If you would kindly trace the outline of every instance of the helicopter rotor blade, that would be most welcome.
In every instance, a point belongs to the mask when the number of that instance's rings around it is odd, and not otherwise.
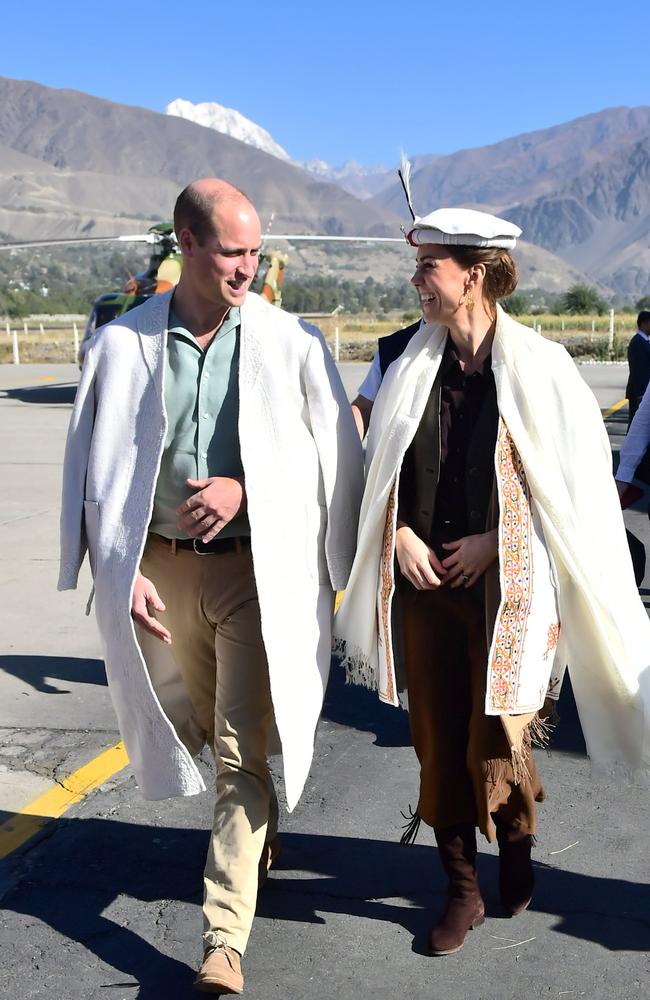
[[[102,237],[88,237],[66,238],[47,240],[39,240],[20,242],[0,243],[0,251],[7,250],[25,249],[77,245],[104,244],[118,242],[156,244],[162,241],[163,236],[153,233]]]
[[[263,237],[263,242],[286,241],[340,242],[363,242],[386,243],[405,243],[404,237],[382,237],[360,236],[339,236],[295,234],[268,234]]]

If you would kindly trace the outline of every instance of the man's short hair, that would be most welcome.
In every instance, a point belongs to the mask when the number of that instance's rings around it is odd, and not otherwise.
[[[228,191],[225,195],[217,196],[200,192],[194,184],[190,184],[178,196],[174,209],[174,230],[177,235],[185,228],[191,230],[200,245],[203,246],[207,239],[215,235],[215,230],[213,222],[213,215],[215,207],[219,202],[241,198],[246,201],[250,201],[244,192],[232,185],[227,185]]]
[[[646,310],[642,310],[638,315],[637,320],[637,327],[640,329],[642,325],[650,323],[650,311]]]

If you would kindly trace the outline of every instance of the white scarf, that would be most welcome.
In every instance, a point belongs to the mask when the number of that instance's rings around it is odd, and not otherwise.
[[[545,543],[556,571],[562,639],[588,752],[598,770],[622,771],[646,782],[650,776],[650,625],[635,584],[619,501],[612,474],[610,445],[596,401],[565,349],[517,323],[498,307],[492,358],[499,412],[519,454],[542,527]],[[348,586],[334,626],[336,644],[344,647],[356,678],[381,692],[391,691],[390,702],[397,704],[397,695],[385,675],[387,658],[377,649],[381,559],[387,515],[395,516],[390,500],[406,450],[416,432],[442,358],[447,332],[441,325],[424,324],[387,372],[374,406],[368,442],[366,487],[362,504],[357,551]]]

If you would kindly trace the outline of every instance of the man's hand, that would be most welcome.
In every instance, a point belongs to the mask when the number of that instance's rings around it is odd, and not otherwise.
[[[152,582],[139,572],[135,581],[131,609],[132,618],[145,630],[166,644],[172,644],[171,633],[159,623],[151,611],[165,611],[166,609]]]
[[[433,550],[413,532],[410,527],[403,525],[397,529],[396,538],[396,553],[401,573],[417,590],[437,589],[441,584],[446,573],[444,566],[437,558]]]
[[[226,524],[230,522],[243,508],[245,500],[243,478],[223,477],[211,477],[201,480],[186,480],[187,484],[198,491],[177,508],[178,527],[192,538],[200,538],[204,543],[212,540]]]
[[[466,536],[450,543],[443,543],[443,548],[452,553],[443,560],[442,564],[447,574],[445,581],[453,588],[464,587],[469,588],[480,578],[485,571],[498,557],[498,535],[497,528],[485,533]]]

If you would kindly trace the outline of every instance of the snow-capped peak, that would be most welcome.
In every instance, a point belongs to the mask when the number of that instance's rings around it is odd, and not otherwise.
[[[236,110],[224,107],[215,102],[206,102],[195,104],[183,99],[175,99],[165,109],[166,114],[183,118],[230,136],[290,163],[295,162],[286,151],[272,137],[265,129],[248,119]]]
[[[180,98],[169,103],[165,110],[166,114],[180,117],[230,136],[302,169],[318,181],[334,183],[359,198],[368,198],[385,186],[390,175],[387,168],[379,166],[366,167],[351,159],[338,168],[320,159],[305,161],[296,160],[272,138],[269,132],[234,109],[227,108],[215,102],[194,103]]]

